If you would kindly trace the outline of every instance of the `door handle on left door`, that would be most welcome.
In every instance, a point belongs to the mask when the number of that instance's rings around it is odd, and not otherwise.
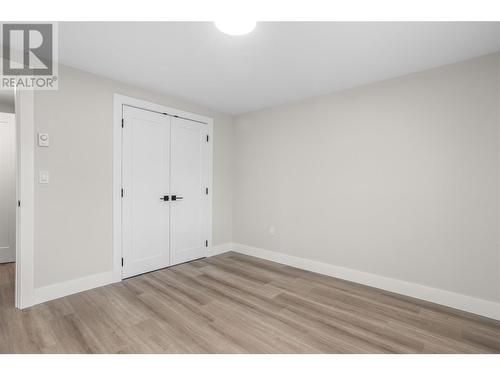
[[[164,196],[159,199],[162,201],[169,201],[169,196],[167,195]]]

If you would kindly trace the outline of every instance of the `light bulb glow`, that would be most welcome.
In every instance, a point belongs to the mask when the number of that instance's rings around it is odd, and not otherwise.
[[[254,30],[256,26],[256,22],[247,20],[226,20],[222,21],[218,21],[214,22],[216,27],[222,32],[230,35],[237,36],[248,34]]]

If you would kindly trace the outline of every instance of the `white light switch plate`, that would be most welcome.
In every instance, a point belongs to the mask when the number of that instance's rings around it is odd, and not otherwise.
[[[45,170],[40,170],[39,173],[39,183],[42,184],[48,184],[49,182],[49,171]]]
[[[49,135],[46,133],[38,133],[38,146],[41,147],[49,147]]]

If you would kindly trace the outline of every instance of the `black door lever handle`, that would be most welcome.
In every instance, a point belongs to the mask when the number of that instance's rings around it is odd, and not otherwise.
[[[164,196],[159,199],[162,201],[169,201],[169,196],[167,195]]]
[[[184,198],[182,196],[172,195],[172,201],[181,200]]]

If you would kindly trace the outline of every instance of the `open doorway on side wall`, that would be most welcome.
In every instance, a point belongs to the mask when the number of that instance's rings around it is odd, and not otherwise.
[[[1,89],[0,92],[0,300],[13,306],[15,298],[15,282],[16,240],[16,207],[17,203],[16,192],[16,181],[17,177],[16,168],[17,143],[16,138],[15,106],[14,91]]]

